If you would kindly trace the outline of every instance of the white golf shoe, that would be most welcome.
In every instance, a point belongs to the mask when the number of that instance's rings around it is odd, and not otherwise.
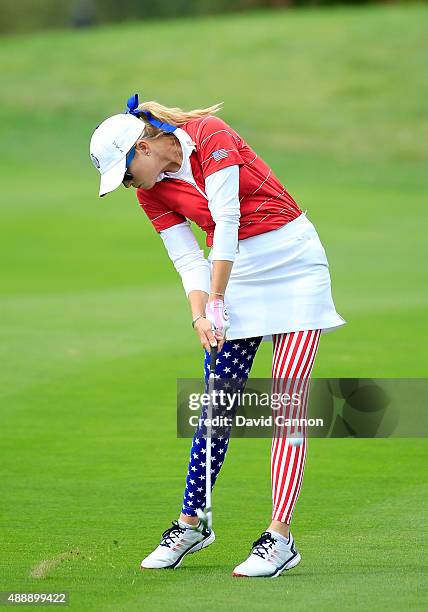
[[[187,554],[191,554],[209,546],[215,539],[215,535],[212,530],[206,529],[202,532],[186,527],[184,522],[180,521],[173,521],[172,526],[163,532],[159,546],[141,562],[141,569],[177,569],[181,564],[184,558]]]
[[[280,576],[284,570],[288,570],[294,567],[300,562],[301,558],[295,547],[293,538],[291,532],[288,539],[272,531],[265,531],[258,540],[255,541],[252,546],[252,551],[248,558],[234,569],[232,575],[236,577],[259,577],[274,578]]]

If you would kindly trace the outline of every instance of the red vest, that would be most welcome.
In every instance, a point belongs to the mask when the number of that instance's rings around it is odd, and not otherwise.
[[[196,150],[191,153],[190,160],[193,176],[198,187],[205,195],[205,178],[218,170],[233,165],[240,165],[240,179],[239,196],[241,207],[241,215],[238,236],[239,240],[276,229],[298,217],[302,211],[269,167],[233,129],[221,119],[215,116],[210,116],[202,119],[194,119],[180,126],[191,138],[196,145]],[[137,196],[140,204],[158,232],[189,219],[197,224],[206,234],[206,245],[212,247],[215,224],[208,207],[208,200],[191,184],[182,180],[166,177],[159,181],[149,190],[137,189]]]

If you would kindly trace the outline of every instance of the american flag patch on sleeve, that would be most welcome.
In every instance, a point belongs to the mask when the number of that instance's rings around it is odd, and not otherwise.
[[[225,158],[228,157],[228,152],[224,149],[220,149],[212,153],[212,158],[216,161],[220,161],[220,160]]]

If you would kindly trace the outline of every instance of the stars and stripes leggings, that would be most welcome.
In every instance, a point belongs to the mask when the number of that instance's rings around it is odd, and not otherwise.
[[[298,411],[292,418],[305,418],[308,399],[308,385],[319,343],[321,329],[316,330],[293,332],[273,335],[273,347],[272,378],[275,386],[273,392],[289,393],[298,391],[301,399]],[[289,524],[300,491],[305,464],[307,445],[305,431],[301,432],[300,444],[290,444],[286,434],[290,431],[296,437],[296,431],[275,426],[273,433],[271,451],[271,476],[273,509],[272,519]],[[247,380],[257,351],[263,337],[254,337],[245,339],[226,341],[216,361],[216,377]],[[192,442],[182,509],[183,514],[195,517],[197,508],[205,508],[205,440],[196,432]],[[214,486],[224,460],[229,442],[229,436],[213,437],[211,442],[212,452],[212,486]],[[205,351],[204,371],[206,382],[209,374],[209,352]]]

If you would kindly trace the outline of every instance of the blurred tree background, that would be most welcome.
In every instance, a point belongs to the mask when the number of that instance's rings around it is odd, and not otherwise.
[[[289,8],[300,6],[331,6],[336,4],[363,5],[375,2],[392,3],[408,3],[413,0],[255,0],[119,0],[50,0],[0,0],[0,34],[24,32],[62,27],[86,27],[103,23],[126,21],[136,19],[161,19],[235,12],[258,9],[281,8]]]

